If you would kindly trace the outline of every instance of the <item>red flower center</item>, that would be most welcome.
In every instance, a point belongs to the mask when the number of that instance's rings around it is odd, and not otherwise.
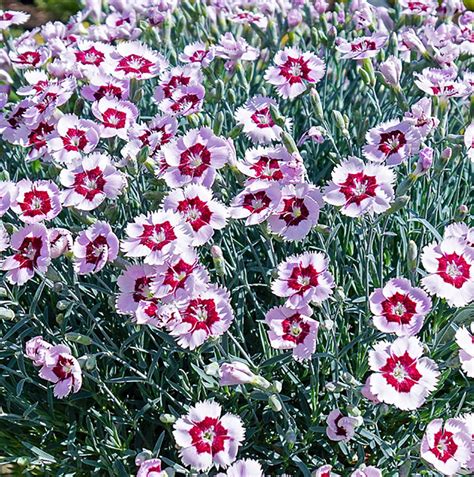
[[[49,134],[54,130],[54,126],[43,122],[38,125],[38,127],[29,134],[29,145],[38,150],[46,146],[47,143],[45,137]]]
[[[261,156],[256,163],[249,167],[255,172],[255,176],[263,180],[271,180],[278,181],[283,179],[283,173],[281,170],[279,160],[275,159],[265,156]]]
[[[18,56],[18,60],[16,60],[16,62],[24,64],[28,64],[33,66],[37,66],[39,64],[40,60],[40,55],[38,52],[32,51],[28,51],[30,52],[25,52],[19,55]]]
[[[170,286],[173,292],[180,288],[184,288],[185,283],[187,278],[191,275],[195,267],[194,263],[188,264],[184,260],[180,259],[179,261],[167,270],[163,283]]]
[[[300,264],[294,267],[288,280],[288,286],[294,290],[299,294],[302,294],[309,289],[318,285],[318,280],[319,272],[311,264],[305,267]]]
[[[380,134],[380,141],[378,149],[386,155],[387,157],[396,152],[406,144],[406,138],[404,133],[399,130],[396,130]]]
[[[196,298],[191,300],[188,306],[182,315],[182,321],[192,325],[192,332],[199,330],[204,330],[208,335],[211,334],[211,327],[216,323],[220,321],[220,317],[216,308],[216,304],[214,300],[209,298],[208,299]]]
[[[189,93],[182,96],[174,102],[171,106],[171,110],[176,113],[181,112],[188,112],[194,109],[198,105],[201,100],[197,94]]]
[[[378,186],[375,177],[366,175],[362,171],[357,173],[349,173],[344,183],[340,183],[340,190],[346,198],[347,204],[355,203],[358,205],[365,199],[376,196],[375,191]]]
[[[29,217],[35,217],[45,215],[49,213],[52,209],[51,198],[47,191],[38,190],[34,188],[32,190],[25,193],[24,196],[24,201],[18,204],[20,207],[24,216]]]
[[[303,57],[297,58],[288,57],[286,61],[280,68],[280,74],[287,79],[290,84],[300,83],[304,80],[311,81],[309,77],[310,68],[308,66],[308,61],[304,61]]]
[[[26,237],[19,248],[18,253],[12,257],[19,263],[19,268],[23,269],[24,268],[31,270],[36,266],[37,260],[41,254],[41,250],[43,243],[41,237]]]
[[[182,75],[176,75],[171,77],[168,82],[162,84],[163,93],[165,98],[170,98],[173,92],[177,87],[182,86],[187,86],[190,82],[190,77],[180,74]]]
[[[283,339],[290,341],[298,345],[304,342],[309,333],[310,329],[309,325],[299,313],[295,313],[289,317],[284,319],[282,323],[283,333],[284,331]]]
[[[438,269],[437,274],[447,283],[454,286],[456,288],[461,288],[466,281],[470,279],[471,275],[470,271],[471,265],[466,261],[464,257],[455,253],[445,254],[440,258],[438,260]]]
[[[201,177],[205,171],[209,168],[211,161],[211,154],[208,148],[202,144],[197,143],[192,146],[181,153],[180,159],[180,163],[178,167],[182,175],[194,177]]]
[[[172,225],[167,221],[152,225],[146,224],[142,226],[143,230],[142,234],[140,238],[140,243],[146,246],[152,251],[160,251],[167,245],[173,241],[177,238]]]
[[[134,54],[125,57],[120,60],[116,68],[116,71],[123,71],[128,74],[132,73],[135,74],[141,74],[150,73],[150,69],[153,67],[154,63],[142,56]]]
[[[73,362],[72,359],[60,355],[56,364],[52,369],[54,373],[60,380],[64,380],[72,377]]]
[[[259,213],[266,209],[271,204],[271,200],[265,191],[258,191],[258,192],[246,194],[244,197],[242,205],[245,209],[249,210],[252,213]]]
[[[108,85],[101,85],[93,95],[94,97],[97,101],[104,97],[116,97],[117,99],[121,99],[122,97],[122,89],[119,87],[115,85],[111,84],[106,84]]]
[[[152,296],[149,286],[152,281],[152,277],[147,276],[143,276],[136,279],[135,281],[133,297],[134,301],[138,303],[143,300],[148,300],[150,296]]]
[[[309,212],[304,202],[303,198],[290,197],[292,198],[283,199],[284,206],[283,210],[280,214],[280,216],[285,222],[287,226],[296,226],[308,218]]]
[[[453,438],[453,433],[448,431],[444,431],[440,429],[434,436],[434,447],[430,449],[436,457],[444,463],[445,463],[454,456],[458,448],[458,446],[455,442]]]
[[[416,303],[407,296],[396,291],[396,293],[382,302],[383,314],[387,320],[387,321],[405,325],[410,323],[411,319],[416,312]]]
[[[121,129],[125,127],[126,123],[127,116],[125,112],[117,110],[113,108],[109,108],[102,114],[104,126],[111,128],[117,129]]]
[[[75,128],[69,128],[67,132],[65,137],[62,137],[63,144],[66,151],[76,151],[83,150],[87,146],[88,142],[86,135],[86,131]]]
[[[92,46],[88,50],[80,51],[75,53],[76,59],[79,62],[86,65],[92,65],[99,66],[105,59],[104,53],[98,50]]]
[[[199,231],[203,226],[208,225],[211,219],[212,213],[209,208],[206,202],[202,201],[198,196],[193,198],[189,198],[179,202],[178,205],[178,211],[186,217],[186,221],[191,225],[194,231]]]
[[[374,41],[367,40],[363,40],[363,41],[356,43],[352,43],[351,46],[351,50],[354,52],[362,52],[372,50],[376,50],[376,45]]]
[[[271,127],[273,127],[275,124],[271,116],[269,107],[264,107],[257,110],[251,115],[251,118],[256,125],[260,129]]]
[[[98,266],[99,263],[108,249],[108,243],[106,238],[104,235],[100,235],[86,245],[86,262],[94,265],[94,268]]]
[[[73,185],[75,192],[85,197],[86,200],[93,200],[96,195],[103,193],[104,188],[106,184],[106,181],[103,176],[103,172],[99,167],[95,167],[95,168],[88,171],[81,172],[76,174],[75,177],[74,185]]]
[[[214,455],[223,450],[224,450],[224,445],[226,440],[230,439],[227,429],[225,429],[217,418],[206,417],[202,421],[195,423],[193,427],[188,431],[192,439],[192,444],[196,449],[199,454],[204,453],[209,453]]]
[[[381,368],[382,374],[386,381],[399,392],[410,392],[411,388],[419,381],[422,376],[417,369],[417,361],[409,356],[408,352],[406,352],[401,356],[392,355],[388,358],[386,364]]]

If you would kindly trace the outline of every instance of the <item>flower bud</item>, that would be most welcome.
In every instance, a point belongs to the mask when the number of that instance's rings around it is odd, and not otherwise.
[[[287,17],[288,25],[290,28],[294,28],[300,24],[302,24],[301,23],[303,19],[302,15],[299,9],[292,9],[287,13]]]
[[[281,402],[279,398],[276,394],[272,394],[268,399],[268,403],[271,409],[275,412],[279,412],[282,410],[282,406]]]
[[[159,418],[162,423],[167,424],[173,424],[175,421],[176,423],[176,417],[171,414],[167,413],[163,413],[165,414],[161,414]]]
[[[69,301],[65,300],[59,300],[56,305],[56,308],[61,311],[63,311],[67,309],[70,303]]]
[[[330,331],[334,328],[335,321],[334,323],[334,321],[330,319],[327,319],[323,321],[322,326],[325,330]]]
[[[389,56],[386,61],[380,64],[379,70],[387,84],[395,88],[399,88],[401,86],[399,85],[402,69],[402,65],[401,60],[393,56]]]
[[[219,276],[225,276],[225,266],[224,268],[225,263],[222,250],[219,246],[215,245],[214,244],[211,248],[211,254],[216,272]]]
[[[8,292],[7,291],[4,287],[0,287],[0,298],[4,298],[8,296]]]
[[[452,150],[451,147],[447,147],[442,151],[441,156],[442,160],[447,161],[451,158],[452,154]]]
[[[414,271],[416,270],[417,261],[418,255],[418,251],[417,244],[412,240],[410,240],[408,244],[407,258],[408,266],[409,270],[413,272]]]
[[[469,209],[467,205],[463,204],[461,204],[457,210],[455,216],[455,220],[457,221],[461,221],[465,219],[469,213]]]
[[[14,319],[15,318],[15,314],[14,311],[8,308],[4,307],[0,307],[0,319],[3,320],[10,321]]]
[[[419,151],[419,157],[414,173],[417,177],[424,175],[431,167],[433,163],[433,149],[429,147],[425,147]]]
[[[322,127],[316,126],[312,126],[307,132],[307,136],[313,140],[315,142],[321,144],[325,141],[325,135],[326,131]]]
[[[97,362],[96,357],[93,355],[88,355],[85,362],[85,366],[86,370],[90,371],[96,368]]]
[[[92,342],[91,338],[85,335],[80,334],[71,332],[72,333],[66,333],[65,338],[68,341],[78,343],[87,346],[89,346]]]
[[[323,109],[321,100],[319,94],[315,88],[311,88],[310,93],[311,101],[314,109],[315,115],[317,119],[322,120],[324,119]]]
[[[343,116],[342,116],[341,112],[337,111],[338,110],[333,110],[332,113],[335,120],[337,126],[340,130],[344,130],[346,128]]]
[[[221,386],[228,385],[235,385],[252,383],[255,380],[256,376],[249,368],[246,364],[238,361],[234,361],[230,363],[225,363],[220,366],[219,373],[220,379],[219,383]]]

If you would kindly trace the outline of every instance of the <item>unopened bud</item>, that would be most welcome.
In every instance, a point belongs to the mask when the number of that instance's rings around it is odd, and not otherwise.
[[[342,115],[338,110],[333,110],[332,113],[335,120],[337,126],[341,131],[345,129],[347,129],[346,128],[343,116]]]
[[[4,307],[0,307],[0,319],[3,320],[10,321],[14,319],[15,315],[15,313],[11,309]]]
[[[214,124],[213,128],[214,134],[219,135],[221,134],[223,125],[224,124],[225,116],[223,112],[219,111],[215,117]]]
[[[85,366],[86,370],[91,371],[95,369],[97,364],[97,361],[95,356],[93,355],[89,355],[86,360],[85,362]]]
[[[416,243],[412,240],[410,240],[408,244],[407,259],[408,263],[408,267],[410,271],[415,271],[416,269],[417,262],[418,256],[418,248]]]
[[[452,151],[451,147],[447,147],[442,151],[441,156],[441,157],[444,161],[448,161],[451,157],[452,155]]]
[[[433,163],[433,149],[429,147],[425,147],[419,151],[419,159],[416,166],[414,173],[418,177],[423,175],[427,173],[427,172],[431,167]]]
[[[171,414],[167,413],[163,413],[165,414],[161,414],[159,418],[162,423],[167,424],[172,424],[176,422],[176,417]]]
[[[63,311],[67,309],[70,303],[69,301],[65,300],[61,300],[57,302],[56,307],[58,310]]]
[[[457,221],[461,221],[465,219],[469,213],[469,209],[467,205],[463,204],[461,204],[457,210],[455,216],[455,220]]]
[[[311,101],[314,109],[315,115],[317,119],[322,120],[324,119],[323,109],[321,101],[319,94],[315,88],[311,88],[310,93]]]
[[[87,346],[89,346],[92,342],[91,338],[85,335],[71,332],[66,334],[65,337],[66,340],[72,342],[78,343]]]
[[[219,276],[224,276],[225,274],[225,263],[222,250],[219,246],[215,245],[214,244],[211,248],[211,254],[216,272]]]
[[[282,410],[282,406],[281,402],[279,398],[276,394],[272,394],[268,399],[268,403],[271,409],[276,412],[280,412]]]

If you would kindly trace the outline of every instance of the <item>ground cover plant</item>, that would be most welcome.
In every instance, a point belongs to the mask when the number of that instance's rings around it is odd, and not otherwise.
[[[89,0],[67,23],[54,22],[21,34],[19,28],[28,18],[20,12],[1,11],[0,160],[0,461],[2,471],[15,475],[212,476],[409,476],[470,475],[474,470],[474,347],[474,229],[471,220],[474,151],[473,96],[474,15],[460,0],[411,2],[375,6],[363,0],[328,5],[324,0],[258,1]]]

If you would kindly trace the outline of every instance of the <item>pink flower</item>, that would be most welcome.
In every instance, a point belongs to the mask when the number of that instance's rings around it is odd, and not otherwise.
[[[95,149],[99,141],[101,132],[100,128],[97,124],[90,120],[80,119],[74,114],[66,114],[60,118],[56,126],[56,135],[48,140],[48,149],[57,161],[68,163],[80,158],[84,154],[88,154]]]
[[[395,179],[395,175],[391,169],[385,166],[373,164],[369,164],[365,165],[361,160],[355,157],[349,157],[334,169],[332,173],[332,180],[324,190],[324,200],[330,204],[341,207],[341,213],[350,217],[357,217],[367,213],[381,213],[387,210],[394,198],[394,193],[392,185]]]
[[[171,98],[173,91],[180,87],[201,84],[202,80],[202,74],[200,68],[195,65],[187,65],[183,67],[180,66],[173,68],[169,71],[164,72],[161,76],[158,86],[154,92],[153,98],[159,103],[166,98]]]
[[[471,161],[474,162],[474,123],[471,123],[466,129],[464,135],[464,143],[467,149],[467,154]]]
[[[15,202],[11,205],[11,209],[18,215],[19,219],[26,223],[36,223],[45,220],[51,220],[59,214],[62,208],[59,195],[59,190],[55,184],[51,181],[40,181],[32,182],[27,179],[23,179],[16,184],[18,193]]]
[[[98,221],[86,230],[80,233],[73,246],[74,262],[74,268],[76,272],[81,275],[92,273],[96,273],[102,269],[107,262],[111,262],[117,258],[119,247],[119,240],[113,232],[109,224],[105,222]]]
[[[141,301],[150,301],[154,299],[154,294],[151,288],[151,285],[156,275],[156,269],[152,266],[144,264],[138,265],[129,265],[126,269],[118,278],[117,283],[120,291],[117,298],[116,304],[117,312],[121,314],[126,314],[135,315],[137,309]]]
[[[167,166],[168,166],[163,176],[168,186],[172,188],[181,187],[190,183],[197,184],[201,184],[206,187],[210,188],[215,180],[216,170],[221,169],[227,163],[230,153],[229,148],[226,141],[214,135],[211,129],[207,128],[189,130],[186,135],[173,142],[166,144],[162,149]]]
[[[156,265],[162,264],[168,258],[173,254],[179,254],[191,246],[192,238],[191,227],[182,218],[179,214],[169,211],[159,211],[136,217],[134,222],[127,225],[126,231],[128,238],[122,242],[121,247],[127,257],[145,257],[145,263]]]
[[[415,128],[409,123],[405,121],[401,122],[394,120],[382,124],[369,130],[366,135],[367,145],[364,146],[363,151],[364,156],[368,159],[375,162],[385,162],[389,166],[394,166],[404,162],[407,158],[416,153],[419,148],[419,136]]]
[[[239,361],[234,361],[230,363],[225,363],[220,366],[219,373],[219,379],[220,377],[219,386],[229,386],[242,384],[246,384],[254,382],[257,376],[251,371],[247,365]]]
[[[52,259],[58,258],[64,254],[72,249],[73,245],[73,241],[72,236],[69,230],[62,228],[56,228],[48,230],[49,241],[50,243],[50,255]]]
[[[0,252],[4,251],[8,248],[10,243],[10,239],[9,235],[2,222],[0,220]]]
[[[231,217],[241,219],[246,218],[246,226],[255,225],[264,222],[273,212],[277,210],[281,200],[281,191],[278,182],[271,182],[256,180],[251,183],[232,200],[230,211]]]
[[[302,53],[298,48],[286,48],[276,53],[274,60],[275,66],[270,66],[265,75],[265,80],[276,87],[278,94],[285,99],[293,99],[307,90],[307,83],[314,84],[320,81],[324,75],[325,69],[325,65],[323,61],[314,54],[310,52],[306,52]]]
[[[417,130],[420,136],[423,138],[429,135],[432,130],[436,128],[439,124],[438,118],[432,116],[432,102],[430,98],[423,98],[411,107],[411,110],[404,115],[404,120],[412,124]]]
[[[417,334],[423,326],[424,318],[431,309],[431,301],[425,292],[419,288],[412,287],[409,280],[402,278],[391,279],[383,288],[376,289],[370,296],[370,308],[373,315],[374,326],[381,331],[387,333],[394,333],[398,336],[409,336]]]
[[[332,466],[330,465],[323,465],[317,469],[312,473],[312,477],[340,477],[339,474],[336,474],[332,472]]]
[[[59,177],[62,185],[68,189],[62,192],[63,205],[67,207],[74,207],[80,210],[92,210],[98,207],[106,199],[116,199],[126,185],[126,180],[123,174],[116,169],[109,156],[99,153],[94,153],[83,158],[79,165],[73,166],[67,169],[62,170]]]
[[[238,60],[245,61],[253,61],[257,59],[260,53],[259,49],[250,46],[244,38],[240,37],[236,39],[232,33],[228,32],[220,37],[219,43],[215,48],[215,56],[226,60],[225,67],[229,70],[233,68]]]
[[[206,341],[211,338],[216,338],[223,335],[228,329],[234,319],[234,315],[230,303],[230,297],[228,291],[215,285],[210,285],[207,289],[195,295],[190,297],[183,303],[178,303],[179,314],[175,319],[170,321],[167,325],[170,331],[170,335],[176,337],[178,344],[183,348],[192,350],[200,346]]]
[[[186,46],[183,51],[179,56],[179,60],[184,63],[189,63],[198,64],[205,68],[209,65],[214,58],[214,48],[208,48],[204,43],[200,42],[196,42]]]
[[[159,105],[159,109],[166,114],[180,116],[188,116],[201,111],[205,94],[205,90],[203,86],[199,84],[193,84],[188,86],[179,86],[172,91],[170,96],[162,100]]]
[[[76,42],[75,49],[66,50],[65,59],[70,65],[69,69],[76,70],[75,76],[79,77],[88,76],[99,68],[106,70],[113,68],[114,63],[112,56],[115,50],[114,46],[105,43],[105,42],[81,41]]]
[[[0,181],[0,218],[7,212],[11,205],[15,201],[18,191],[15,183],[11,181]]]
[[[402,63],[400,59],[394,56],[389,56],[385,61],[380,64],[379,69],[380,73],[382,74],[383,78],[387,84],[393,87],[400,87],[400,83],[399,85],[402,69]]]
[[[329,413],[327,420],[327,424],[326,433],[329,438],[334,441],[348,441],[353,438],[355,434],[355,430],[358,424],[358,420],[354,417],[344,416],[339,409],[335,409]]]
[[[327,299],[332,293],[332,288],[334,288],[334,283],[332,275],[328,272],[328,260],[324,254],[315,252],[311,253],[307,253],[292,256],[278,266],[278,277],[272,284],[272,291],[276,296],[288,298],[284,306],[291,308],[300,308],[312,302],[319,303]]]
[[[338,40],[337,50],[343,53],[341,59],[354,59],[359,60],[376,56],[378,52],[387,41],[387,36],[381,33],[375,33],[371,36],[359,37],[350,42],[344,39],[340,38]]]
[[[384,341],[377,343],[369,353],[369,366],[374,373],[370,377],[370,392],[382,402],[394,405],[401,410],[411,410],[416,409],[423,405],[429,394],[435,390],[439,376],[438,367],[434,361],[428,358],[422,357],[423,347],[417,337],[401,337],[390,343]]]
[[[461,419],[449,419],[443,424],[443,419],[434,419],[428,425],[422,440],[420,452],[422,458],[433,466],[436,470],[445,475],[451,476],[458,473],[461,468],[467,464],[471,456],[471,437],[467,425]]]
[[[280,140],[281,133],[283,132],[281,127],[275,124],[271,116],[270,107],[272,105],[276,107],[277,103],[273,99],[261,96],[256,96],[247,101],[247,103],[236,111],[235,116],[237,123],[243,127],[243,132],[253,141],[260,143],[268,143]],[[291,122],[287,119],[287,127],[291,126]]]
[[[72,392],[77,393],[80,389],[82,385],[82,374],[80,366],[77,360],[71,355],[71,351],[69,347],[62,345],[56,345],[47,349],[44,355],[44,363],[39,373],[40,377],[55,384],[53,393],[55,397],[62,399]]]
[[[107,74],[101,69],[88,73],[88,78],[89,84],[84,85],[81,89],[81,95],[87,100],[92,102],[97,101],[105,97],[110,99],[125,100],[129,97],[129,80],[122,80],[111,76]]]
[[[468,471],[474,471],[474,413],[467,413],[460,417],[461,419],[468,429],[468,433],[471,437],[471,442],[472,444],[470,457],[468,461],[464,466]]]
[[[202,245],[210,240],[213,235],[215,230],[223,229],[226,225],[228,214],[226,207],[222,204],[213,199],[212,191],[204,186],[192,184],[180,189],[173,190],[164,200],[163,205],[164,210],[168,210],[179,213],[187,223],[191,226],[193,238],[192,246],[198,246]]]
[[[468,377],[474,378],[474,322],[471,322],[470,331],[465,327],[460,327],[457,331],[455,336],[456,342],[460,348],[459,353],[459,358],[461,363],[461,367]]]
[[[414,83],[423,91],[427,94],[433,96],[439,96],[443,98],[459,97],[463,96],[468,92],[468,88],[464,83],[455,81],[457,73],[454,69],[446,69],[426,68],[420,73],[414,73],[415,78]]]
[[[116,48],[116,52],[113,56],[116,62],[115,68],[112,73],[119,78],[126,78],[140,80],[150,79],[158,75],[167,67],[167,63],[164,57],[157,52],[152,50],[141,42],[137,41],[132,41],[128,42],[119,42]]]
[[[468,247],[474,248],[474,227],[468,227],[465,223],[461,222],[454,222],[445,228],[444,234],[444,238],[457,238],[465,242]]]
[[[407,0],[400,0],[400,5],[402,9],[402,14],[406,15],[425,16],[435,13],[438,6],[437,2],[430,0],[417,1]]]
[[[220,473],[215,476],[217,477],[264,477],[263,471],[260,463],[254,460],[250,459],[242,459],[238,460],[227,469],[225,473]]]
[[[288,152],[284,146],[277,146],[275,147],[259,147],[246,150],[244,161],[237,161],[236,165],[240,172],[248,176],[246,183],[247,185],[257,179],[278,182],[283,185],[291,183],[303,182],[304,165]]]
[[[19,44],[16,49],[9,52],[10,59],[14,67],[19,69],[38,68],[44,65],[50,56],[50,51],[45,47],[39,47],[36,45],[31,45],[27,43]]]
[[[28,358],[32,360],[35,366],[43,366],[45,363],[45,354],[48,349],[52,347],[52,345],[44,340],[41,336],[36,336],[27,341],[25,345],[25,353]]]
[[[468,246],[462,239],[451,237],[442,240],[440,244],[434,242],[424,248],[421,258],[422,263],[428,274],[420,281],[424,287],[429,293],[437,296],[446,299],[450,306],[459,307],[465,306],[474,300],[474,249]]]
[[[307,305],[299,309],[294,309],[284,306],[273,308],[266,313],[265,321],[269,327],[268,335],[270,340],[271,346],[276,349],[292,349],[294,360],[301,361],[310,359],[316,348],[317,333],[319,326],[318,322],[310,318],[312,311]]]
[[[217,468],[227,467],[235,460],[239,448],[244,438],[245,432],[241,419],[237,416],[227,413],[222,416],[222,408],[217,402],[207,400],[198,403],[190,409],[187,415],[178,419],[174,426],[173,435],[177,444],[181,448],[180,455],[183,463],[197,470],[209,470],[214,464]]]
[[[136,124],[129,129],[128,134],[129,143],[121,150],[122,156],[127,159],[136,157],[144,147],[149,147],[149,156],[156,157],[159,161],[161,158],[160,153],[162,146],[170,142],[175,137],[177,129],[177,122],[174,117],[165,115],[157,115],[148,123]]]
[[[98,101],[93,103],[91,109],[94,116],[100,121],[102,126],[101,135],[102,138],[108,138],[118,136],[123,139],[127,139],[127,131],[134,123],[138,116],[138,110],[134,104],[128,101],[123,101],[112,98],[104,97]]]
[[[161,463],[161,459],[148,459],[141,463],[137,473],[135,477],[167,477],[168,475],[166,471],[162,471]]]
[[[8,272],[4,275],[10,283],[19,285],[23,284],[34,276],[35,272],[44,273],[46,272],[50,262],[50,250],[49,245],[48,232],[45,226],[41,224],[31,224],[24,227],[12,234],[10,247],[17,252],[1,261],[0,269]]]
[[[209,276],[206,269],[199,263],[198,258],[194,250],[190,248],[179,250],[179,254],[170,256],[162,265],[157,266],[155,270],[156,276],[151,285],[152,292],[154,297],[162,299],[168,302],[178,301],[183,299],[185,300],[197,293],[206,290],[209,282]]]
[[[291,241],[301,240],[308,235],[311,230],[318,222],[320,209],[324,204],[321,193],[318,188],[310,184],[302,182],[298,184],[290,185],[283,187],[280,204],[268,219],[268,223],[271,230],[285,239]]]
[[[365,466],[365,465],[360,468],[356,470],[352,473],[350,477],[383,477],[381,470],[373,466]]]
[[[0,10],[0,30],[6,30],[12,25],[19,25],[25,23],[30,18],[30,14],[22,12],[10,10]]]

